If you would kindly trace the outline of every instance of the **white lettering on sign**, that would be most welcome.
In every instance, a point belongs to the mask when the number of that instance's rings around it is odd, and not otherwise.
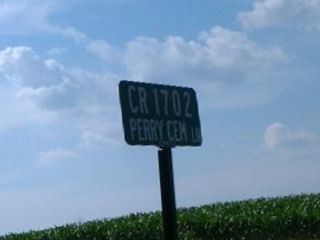
[[[200,128],[192,128],[191,131],[191,135],[192,141],[196,143],[197,142],[201,141],[201,133]]]
[[[143,114],[147,114],[149,113],[147,105],[147,94],[145,88],[141,87],[138,87],[139,99],[140,109],[140,113]]]
[[[192,114],[190,112],[190,107],[191,97],[189,93],[188,92],[184,92],[183,94],[183,98],[186,98],[185,114],[185,116],[191,118],[192,116]]]
[[[130,118],[130,132],[131,138],[132,140],[147,141],[163,141],[163,120],[147,119],[137,118]]]
[[[185,122],[174,120],[173,121],[169,120],[168,122],[167,120],[167,135],[169,140],[175,142],[179,142],[188,141],[188,138],[186,126]]]
[[[159,91],[162,93],[162,94],[164,98],[164,113],[167,117],[168,115],[168,91],[163,89]]]
[[[156,114],[159,115],[160,115],[160,108],[159,104],[158,93],[157,89],[153,89],[155,104]]]
[[[135,140],[135,134],[134,134],[136,130],[136,123],[135,119],[131,118],[129,122],[130,122],[130,131],[131,139],[134,140]]]
[[[177,117],[179,117],[181,114],[181,101],[180,96],[177,90],[173,90],[172,93],[172,100],[174,112]]]
[[[128,96],[130,109],[132,113],[138,113],[138,106],[134,106],[133,101],[133,97],[132,99],[133,95],[132,97],[133,91],[135,91],[136,90],[134,86],[133,85],[129,85],[128,90]]]
[[[163,120],[150,119],[134,118],[130,118],[130,131],[131,139],[134,140],[153,142],[162,142],[166,141],[177,142],[188,142],[188,135],[186,126],[186,122],[175,120],[168,120],[165,127]],[[166,129],[166,135],[163,134],[164,126]],[[196,138],[196,135],[191,137]]]
[[[183,113],[185,117],[190,118],[192,117],[191,108],[191,97],[189,92],[185,91],[182,93],[180,93],[176,90],[170,91],[163,89],[153,89],[153,96],[148,96],[146,89],[142,86],[136,87],[133,85],[128,85],[128,96],[130,109],[132,113],[136,114],[140,113],[146,115],[150,113],[149,109],[154,107],[156,115],[162,115],[169,116],[169,109],[172,109],[173,113],[176,117],[180,117]],[[153,102],[154,106],[150,106],[151,102]],[[169,108],[169,103],[173,104]],[[133,102],[135,98],[136,102]]]

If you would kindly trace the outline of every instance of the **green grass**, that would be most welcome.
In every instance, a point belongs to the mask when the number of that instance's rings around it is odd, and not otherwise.
[[[197,239],[201,240],[220,239],[278,239],[282,240],[293,239],[299,240],[308,239],[320,239],[320,194],[310,194],[306,195],[291,196],[279,198],[261,199],[227,203],[221,203],[199,207],[187,208],[178,210],[178,229],[180,240],[192,240]],[[40,231],[34,231],[18,234],[9,234],[0,238],[0,240],[75,240],[79,239],[84,240],[100,240],[104,239],[113,240],[144,240],[163,239],[162,233],[161,214],[158,212],[147,214],[136,214],[109,220],[93,221],[81,224],[72,224]]]

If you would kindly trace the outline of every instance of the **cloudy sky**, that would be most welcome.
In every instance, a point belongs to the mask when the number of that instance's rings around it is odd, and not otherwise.
[[[157,157],[157,149],[153,147],[131,147],[124,142],[118,93],[118,82],[123,79],[193,87],[197,91],[202,128],[203,146],[177,148],[173,150],[177,207],[194,206],[215,202],[313,192],[320,192],[320,113],[319,109],[320,95],[320,0],[193,0],[187,1],[105,0],[0,0],[0,230],[1,234],[89,220],[113,217],[131,213],[161,209]]]

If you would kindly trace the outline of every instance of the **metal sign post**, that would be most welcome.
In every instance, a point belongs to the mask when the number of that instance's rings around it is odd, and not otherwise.
[[[172,153],[171,148],[160,148],[158,151],[159,164],[160,180],[161,193],[162,205],[163,225],[164,235],[164,240],[177,240],[178,238],[177,234],[176,211],[175,193],[174,186],[173,166],[172,161]]]

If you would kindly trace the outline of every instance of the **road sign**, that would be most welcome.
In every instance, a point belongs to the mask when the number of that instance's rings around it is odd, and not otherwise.
[[[192,88],[172,86],[139,82],[125,81],[121,81],[119,85],[119,91],[122,114],[122,118],[126,143],[133,145],[154,145],[160,147],[189,146],[200,146],[202,142],[200,123],[196,94]]]
[[[159,147],[158,154],[159,161],[160,183],[163,214],[163,227],[165,240],[177,240],[176,207],[175,202],[174,183],[171,148],[177,146],[200,146],[202,142],[200,123],[196,94],[192,88],[128,81],[121,81],[119,85],[119,92],[122,114],[122,119],[125,137],[126,142],[131,145],[154,145]]]

